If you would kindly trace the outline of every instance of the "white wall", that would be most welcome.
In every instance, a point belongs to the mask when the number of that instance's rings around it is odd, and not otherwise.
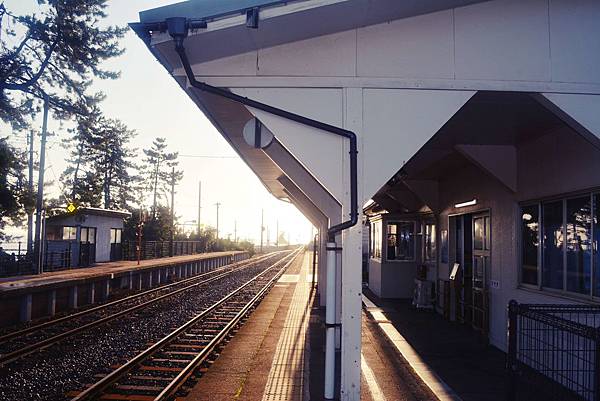
[[[96,262],[105,262],[110,261],[110,229],[113,228],[123,229],[123,219],[119,217],[110,217],[91,215],[82,216],[78,215],[76,216],[71,216],[61,220],[54,225],[61,224],[59,225],[65,226],[96,227]]]
[[[499,289],[490,288],[490,342],[501,349],[506,350],[506,330],[507,304],[512,299],[526,303],[578,303],[546,292],[519,288],[520,251],[519,244],[519,202],[600,187],[600,150],[590,146],[588,142],[571,130],[564,128],[519,145],[517,149],[518,179],[518,191],[514,194],[503,185],[473,165],[455,173],[452,177],[440,181],[440,203],[443,208],[439,219],[440,229],[448,229],[448,215],[456,213],[467,213],[489,209],[491,217],[491,270],[490,279],[498,281],[500,285]],[[474,198],[478,199],[476,206],[458,209],[454,208],[453,204]],[[439,278],[447,279],[449,266],[440,262]]]
[[[599,2],[592,0],[498,0],[348,31],[266,49],[194,66],[199,79],[283,108],[355,130],[359,137],[359,204],[363,204],[464,104],[476,90],[494,90],[557,93],[600,93],[600,45]],[[492,253],[494,279],[500,280],[502,288],[492,294],[492,343],[502,347],[504,342],[503,320],[495,320],[504,315],[507,300],[513,296],[527,297],[515,291],[515,217],[517,209],[514,195],[508,194],[506,188],[475,172],[467,172],[468,181],[448,182],[442,193],[446,203],[472,198],[472,192],[481,193],[481,207],[491,207],[494,242]],[[347,144],[339,139],[257,111],[253,111],[294,155],[308,168],[343,205],[346,217],[349,205],[349,193]],[[360,385],[359,353],[360,335],[360,228],[348,233],[352,251],[344,252],[342,325],[344,333],[342,388],[351,393],[341,395],[343,399],[356,399]],[[183,75],[182,70],[175,70],[174,75]]]

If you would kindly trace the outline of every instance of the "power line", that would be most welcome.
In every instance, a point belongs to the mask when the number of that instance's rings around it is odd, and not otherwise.
[[[239,157],[235,156],[223,156],[203,155],[192,155],[181,154],[177,155],[180,157],[199,158],[218,159],[239,159]]]

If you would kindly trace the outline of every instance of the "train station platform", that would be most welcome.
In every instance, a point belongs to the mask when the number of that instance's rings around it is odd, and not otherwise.
[[[402,355],[402,359],[409,363],[418,376],[428,385],[440,400],[471,401],[506,401],[507,375],[505,368],[505,354],[489,344],[480,334],[464,325],[444,319],[441,315],[425,310],[416,310],[408,300],[381,299],[367,289],[363,290],[363,304],[372,324],[376,325],[379,333]]]
[[[50,317],[59,312],[63,312],[104,300],[120,291],[139,290],[155,286],[167,281],[167,276],[174,275],[179,278],[187,277],[248,258],[248,253],[243,251],[229,251],[177,256],[157,259],[142,260],[138,266],[137,261],[120,261],[101,263],[91,267],[70,269],[33,275],[0,278],[0,327],[6,326],[39,318]]]
[[[298,259],[281,278],[223,350],[220,355],[186,397],[179,398],[178,401],[223,401],[227,400],[248,401],[282,401],[323,400],[324,354],[324,310],[320,308],[316,294],[312,286],[312,255],[307,252],[302,259]],[[436,396],[416,374],[413,368],[399,356],[378,330],[373,320],[363,313],[362,366],[362,401],[436,400]]]

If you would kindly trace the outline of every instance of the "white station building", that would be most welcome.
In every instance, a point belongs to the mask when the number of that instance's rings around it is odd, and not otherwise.
[[[327,270],[335,280],[335,328],[341,348],[341,399],[360,399],[362,258],[363,230],[370,229],[369,290],[383,298],[412,298],[418,269],[437,293],[436,309],[479,330],[494,346],[506,351],[507,305],[510,299],[531,303],[597,303],[600,295],[600,2],[593,0],[297,0],[192,0],[141,12],[140,23],[131,25],[156,57],[275,196],[293,202],[321,232],[319,287],[321,304],[325,305]],[[358,223],[335,235],[335,266],[327,266],[325,255],[328,229],[351,218],[353,181],[348,131],[357,136],[356,194],[359,213]],[[205,83],[259,103],[242,102],[193,83],[175,46],[182,43],[195,83]],[[267,109],[264,104],[293,113],[294,117]],[[450,284],[453,269],[460,283]]]

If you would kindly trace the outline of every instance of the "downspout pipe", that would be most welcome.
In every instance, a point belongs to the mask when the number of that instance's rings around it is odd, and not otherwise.
[[[157,22],[132,26],[138,33],[141,25],[146,36],[150,31],[168,32],[175,42],[175,49],[179,57],[191,86],[202,91],[226,98],[244,105],[314,128],[342,137],[349,141],[350,169],[350,219],[328,228],[328,240],[332,241],[336,234],[355,225],[358,221],[357,176],[357,159],[358,155],[356,134],[351,131],[297,114],[242,96],[233,93],[227,90],[196,80],[189,61],[184,45],[184,41],[188,34],[189,30],[199,29],[208,27],[206,21],[190,19],[182,17],[167,18],[164,22]]]
[[[182,17],[173,17],[157,23],[141,24],[131,27],[136,31],[145,35],[148,40],[150,31],[168,32],[175,42],[175,49],[180,59],[190,85],[199,90],[229,99],[244,105],[320,130],[342,137],[349,141],[350,171],[350,219],[328,228],[327,259],[326,324],[325,399],[329,400],[334,398],[335,394],[335,328],[339,325],[335,324],[336,282],[335,278],[336,264],[336,251],[340,250],[335,241],[336,234],[355,225],[358,221],[357,174],[357,137],[354,132],[269,105],[196,80],[189,61],[183,42],[188,35],[189,30],[207,28],[207,21],[189,19]]]

